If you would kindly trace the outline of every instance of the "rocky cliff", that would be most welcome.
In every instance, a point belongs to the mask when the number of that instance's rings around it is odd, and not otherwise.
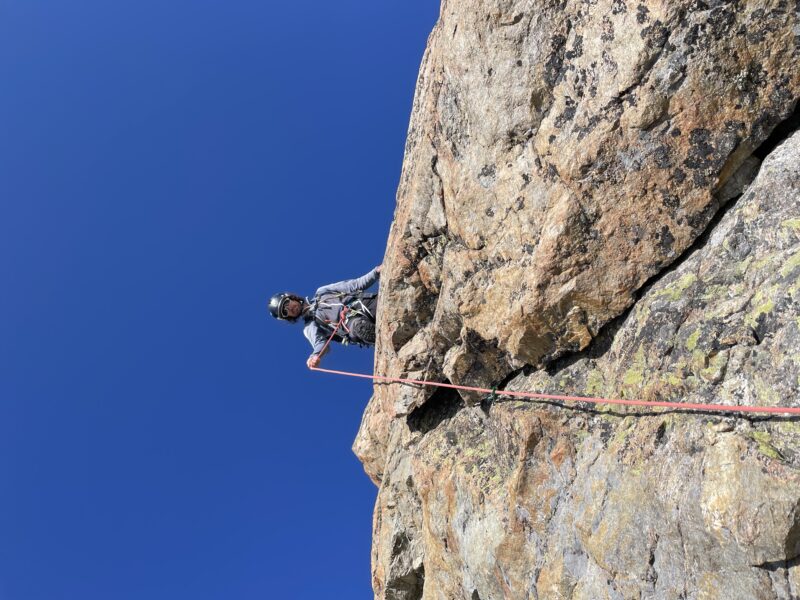
[[[800,406],[800,137],[796,107],[800,91],[800,4],[779,0],[656,3],[623,0],[444,0],[420,69],[395,214],[384,263],[376,373],[512,390],[740,405]],[[378,384],[367,407],[354,449],[380,489],[375,509],[372,572],[376,599],[641,598],[800,598],[800,421],[790,417],[768,418],[482,398],[443,389]]]

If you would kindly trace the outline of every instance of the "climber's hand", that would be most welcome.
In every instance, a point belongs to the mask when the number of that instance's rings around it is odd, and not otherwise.
[[[307,360],[307,367],[310,369],[316,368],[319,364],[320,360],[320,356],[318,355],[311,355]]]
[[[382,268],[382,264],[380,265],[379,265],[374,269],[379,273],[380,273]]]

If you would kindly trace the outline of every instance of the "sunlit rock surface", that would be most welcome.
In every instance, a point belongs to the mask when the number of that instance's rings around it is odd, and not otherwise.
[[[448,0],[429,40],[417,87],[396,211],[384,263],[376,372],[501,389],[723,404],[800,406],[800,137],[795,109],[800,91],[798,6],[785,2],[485,2]],[[394,385],[376,385],[353,448],[380,489],[374,515],[373,584],[377,599],[597,598],[800,598],[800,423],[797,419],[744,417],[510,401]]]

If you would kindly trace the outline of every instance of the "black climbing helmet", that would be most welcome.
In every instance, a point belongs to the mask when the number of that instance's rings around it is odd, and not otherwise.
[[[285,314],[285,309],[288,301],[293,300],[303,303],[304,299],[303,298],[287,292],[284,292],[273,295],[268,302],[268,309],[274,318],[292,322],[296,321],[296,318],[291,318]]]

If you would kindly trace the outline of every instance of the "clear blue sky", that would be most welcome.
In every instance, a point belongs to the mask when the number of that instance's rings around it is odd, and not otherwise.
[[[370,534],[375,489],[350,449],[371,390],[369,383],[308,372],[304,364],[309,349],[299,329],[269,319],[264,308],[268,295],[283,288],[309,295],[319,285],[360,275],[381,261],[391,220],[416,75],[426,39],[439,11],[436,0],[313,0],[297,3],[223,0],[0,0],[0,393],[0,600],[283,599],[370,598]],[[336,348],[326,365],[370,371],[372,351]]]

